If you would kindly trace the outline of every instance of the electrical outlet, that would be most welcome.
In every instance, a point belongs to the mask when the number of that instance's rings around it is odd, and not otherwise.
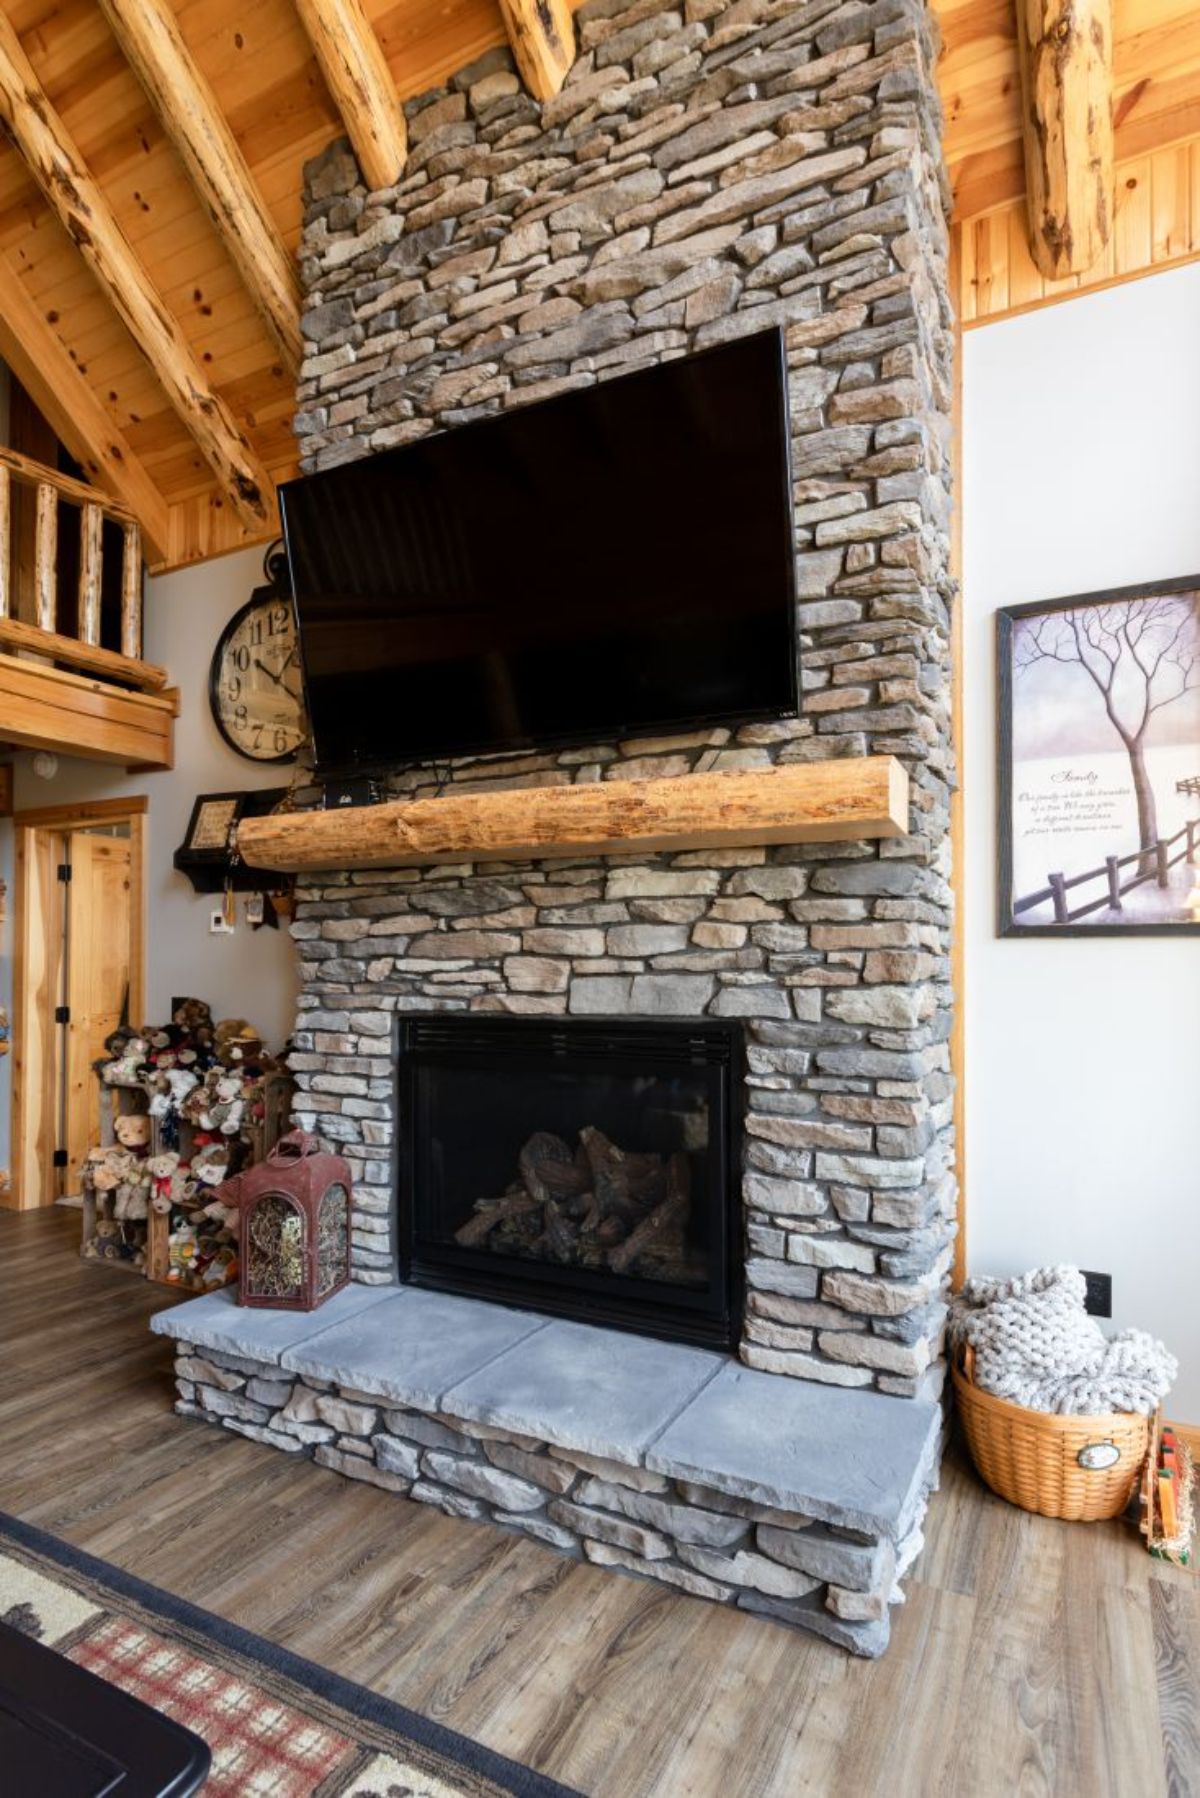
[[[223,910],[218,908],[213,910],[210,915],[210,934],[234,934],[235,925],[225,922]]]
[[[1086,1284],[1085,1309],[1090,1315],[1112,1318],[1112,1274],[1082,1270]]]

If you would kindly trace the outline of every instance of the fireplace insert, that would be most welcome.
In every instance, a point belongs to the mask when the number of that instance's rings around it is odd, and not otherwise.
[[[401,1273],[416,1284],[709,1346],[732,1347],[740,1324],[742,1035],[738,1023],[612,1019],[521,1019],[445,1014],[401,1019],[399,1045],[401,1136],[399,1207]]]

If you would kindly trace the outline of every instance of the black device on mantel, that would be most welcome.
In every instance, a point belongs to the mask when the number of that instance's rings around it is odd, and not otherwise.
[[[318,770],[328,777],[467,753],[562,745],[794,714],[797,704],[794,537],[784,340],[777,328],[511,411],[283,485],[280,496]]]
[[[383,783],[366,776],[349,776],[339,779],[332,779],[324,783],[322,791],[322,809],[340,809],[378,804],[385,800],[386,792]]]

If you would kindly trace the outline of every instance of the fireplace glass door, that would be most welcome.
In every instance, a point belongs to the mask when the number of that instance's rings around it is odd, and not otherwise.
[[[399,1189],[405,1278],[422,1284],[697,1342],[731,1345],[736,1321],[735,1250],[739,1237],[735,1098],[741,1091],[738,1026],[650,1021],[520,1020],[453,1015],[407,1020],[401,1026],[400,1060],[403,1143]]]

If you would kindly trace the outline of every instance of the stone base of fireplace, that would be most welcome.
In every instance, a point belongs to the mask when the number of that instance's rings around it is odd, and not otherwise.
[[[816,1632],[860,1655],[878,1656],[887,1644],[889,1607],[901,1597],[897,1581],[921,1547],[920,1524],[938,1465],[942,1413],[934,1404],[789,1380],[754,1371],[720,1354],[408,1287],[349,1287],[313,1314],[240,1308],[229,1291],[202,1297],[154,1317],[152,1329],[177,1341],[178,1410],[458,1516],[500,1524],[574,1555]]]

